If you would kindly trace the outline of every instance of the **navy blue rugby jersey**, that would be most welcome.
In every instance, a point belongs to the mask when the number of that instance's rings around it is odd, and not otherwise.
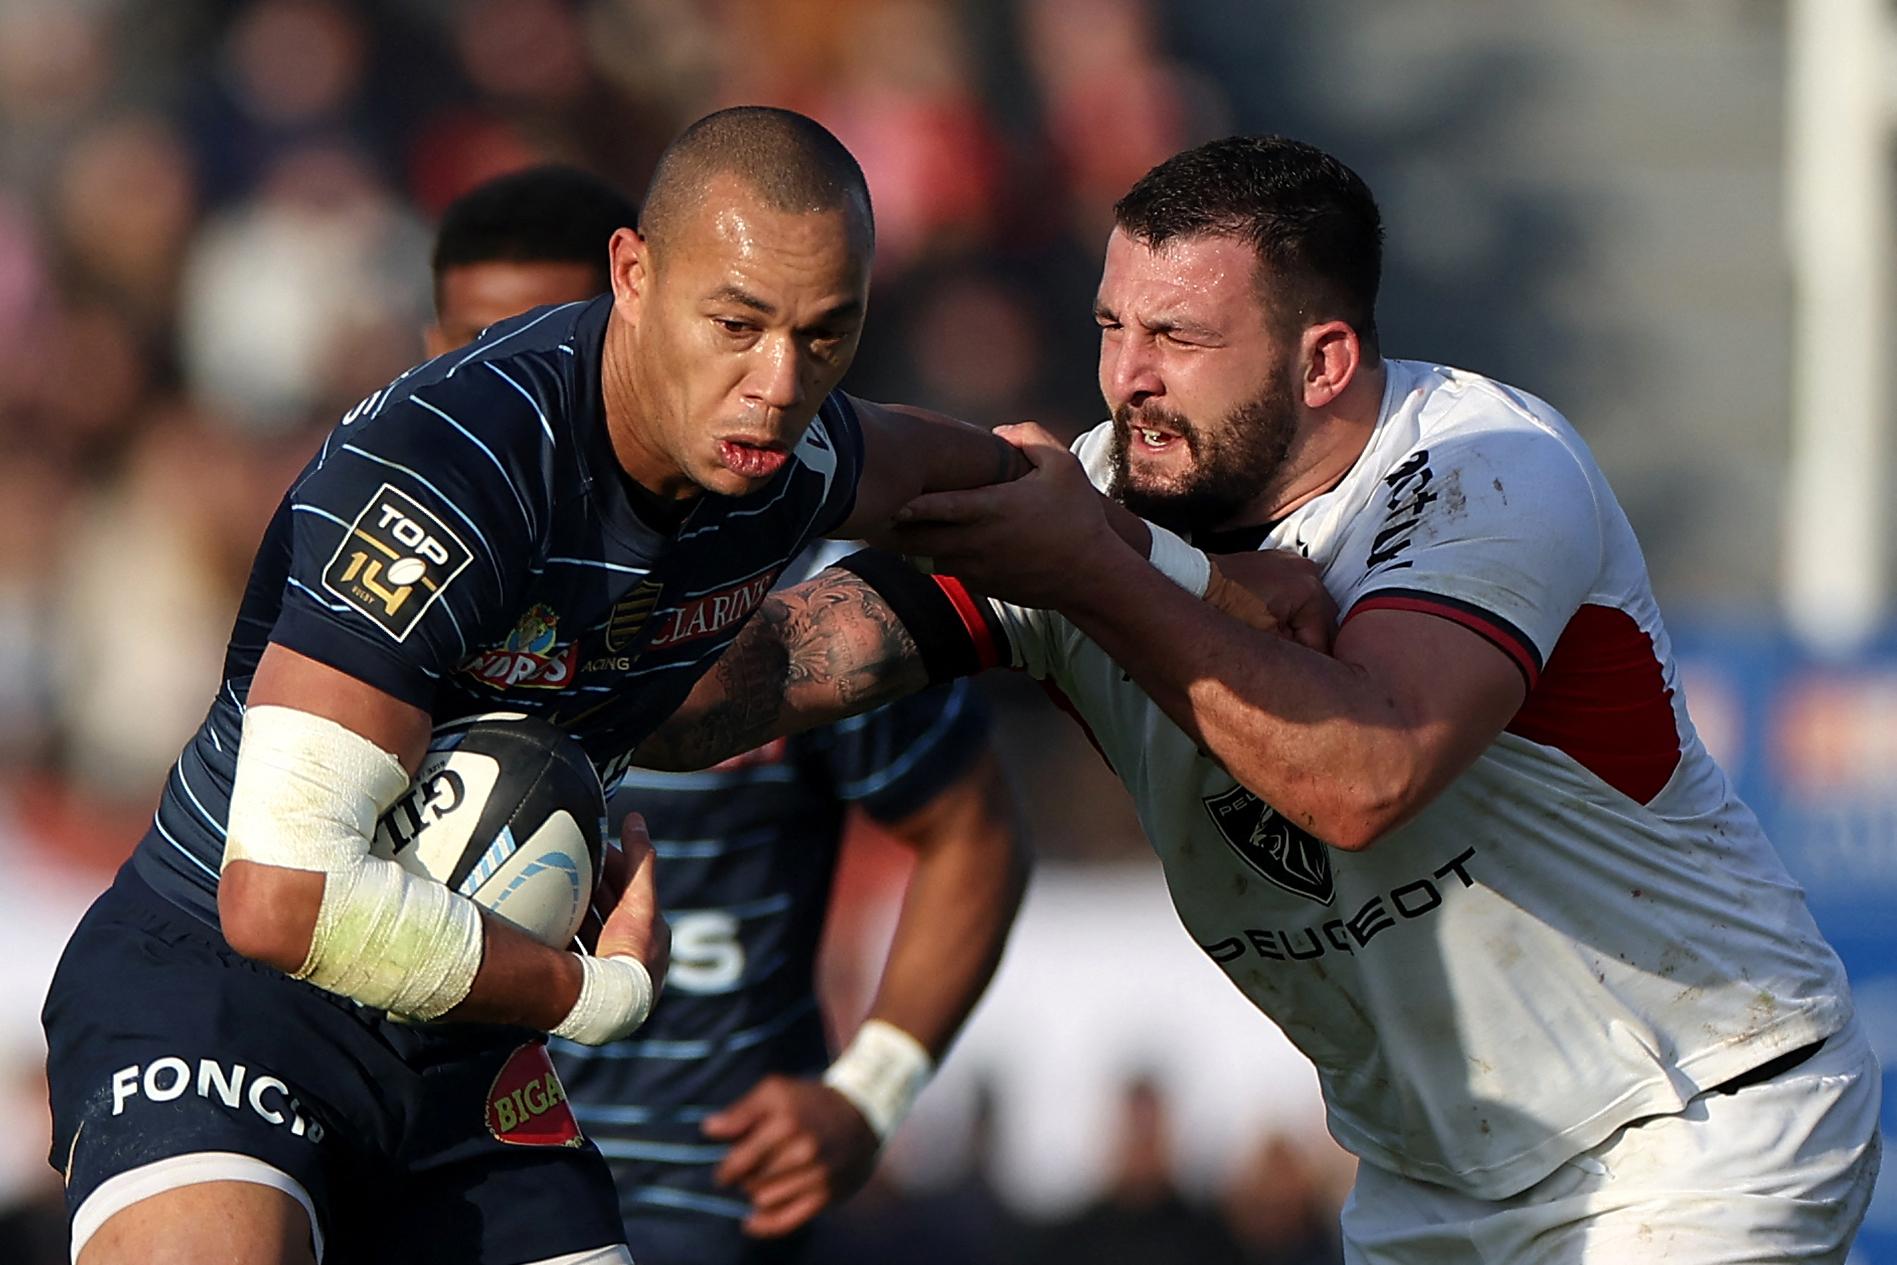
[[[288,491],[264,534],[226,653],[222,684],[207,717],[168,777],[154,821],[131,862],[160,893],[213,924],[228,801],[248,686],[267,641],[276,641],[427,710],[439,721],[496,709],[540,714],[574,734],[601,764],[631,749],[677,707],[801,549],[848,518],[862,464],[862,438],[852,408],[840,393],[827,398],[794,454],[766,486],[741,498],[701,495],[676,529],[657,531],[640,517],[609,443],[600,393],[600,363],[611,299],[534,310],[490,327],[475,343],[415,367],[347,413]]]
[[[703,772],[676,775],[629,770],[611,788],[610,818],[635,810],[645,816],[659,859],[660,896],[672,933],[672,959],[663,994],[650,1019],[629,1039],[598,1049],[555,1040],[552,1050],[572,1108],[614,1169],[631,1241],[645,1259],[638,1225],[651,1217],[697,1222],[692,1259],[712,1263],[735,1258],[741,1244],[738,1223],[748,1210],[740,1193],[717,1188],[711,1177],[726,1148],[701,1136],[703,1118],[739,1098],[767,1074],[815,1075],[830,1059],[812,980],[847,809],[855,803],[883,822],[907,817],[964,774],[982,748],[990,720],[980,696],[965,680],[910,696],[875,712],[761,747]],[[843,551],[824,546],[808,551],[785,573],[784,584],[812,575]]]

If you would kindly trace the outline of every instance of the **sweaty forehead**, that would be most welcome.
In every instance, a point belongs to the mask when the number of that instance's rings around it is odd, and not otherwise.
[[[1155,248],[1115,227],[1109,239],[1101,283],[1101,302],[1111,307],[1129,303],[1188,303],[1196,307],[1254,306],[1257,301],[1257,256],[1250,244],[1231,236],[1205,235],[1174,239]]]
[[[669,290],[690,302],[737,294],[745,304],[769,315],[862,305],[868,288],[868,262],[853,248],[846,228],[835,213],[790,214],[725,208],[707,215],[691,241],[674,240],[655,260],[659,273],[670,274]]]
[[[723,172],[711,179],[689,214],[680,217],[682,222],[667,233],[672,252],[711,259],[719,263],[768,259],[820,258],[866,271],[870,245],[850,207],[804,209],[775,207],[761,193],[736,176]]]

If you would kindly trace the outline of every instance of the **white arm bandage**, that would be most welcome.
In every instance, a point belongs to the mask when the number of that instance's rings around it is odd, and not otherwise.
[[[583,974],[579,996],[570,1012],[553,1031],[552,1035],[587,1045],[600,1046],[625,1037],[644,1023],[655,997],[651,975],[643,963],[628,954],[603,957],[581,956]]]
[[[245,715],[230,805],[224,865],[236,860],[325,874],[323,895],[307,958],[293,976],[378,1009],[423,1020],[436,1018],[465,999],[482,959],[483,931],[479,907],[441,884],[408,872],[392,861],[368,855],[377,819],[409,786],[409,778],[397,758],[336,722],[282,706],[253,706]]]
[[[1148,560],[1156,569],[1195,596],[1203,598],[1208,590],[1211,576],[1211,561],[1207,555],[1167,529],[1147,522],[1150,538]]]
[[[933,1074],[934,1062],[926,1048],[906,1031],[884,1021],[870,1018],[860,1027],[848,1047],[823,1074],[822,1082],[844,1096],[862,1113],[879,1140],[884,1142],[910,1111],[918,1095]]]

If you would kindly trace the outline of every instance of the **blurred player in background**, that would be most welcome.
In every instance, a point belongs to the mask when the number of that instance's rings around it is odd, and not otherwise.
[[[787,111],[749,108],[709,115],[675,139],[656,168],[639,229],[611,237],[611,295],[502,322],[470,347],[414,368],[346,413],[281,502],[258,551],[210,713],[170,773],[150,831],[70,940],[46,1002],[54,1163],[64,1174],[81,1265],[137,1261],[453,1261],[598,1265],[630,1260],[608,1169],[573,1121],[539,1033],[602,1045],[629,1034],[646,1016],[667,956],[642,826],[627,819],[634,868],[589,957],[543,946],[448,890],[367,853],[377,817],[403,793],[437,723],[497,709],[540,715],[568,731],[601,763],[624,755],[676,706],[757,609],[777,574],[816,537],[875,531],[917,493],[1017,475],[1026,463],[988,432],[924,412],[855,401],[836,390],[860,340],[875,236],[867,188],[854,158],[820,125]],[[883,1103],[893,1096],[873,1050],[852,1088]]]
[[[1381,357],[1375,315],[1383,230],[1371,191],[1337,159],[1285,138],[1236,137],[1180,154],[1149,173],[1118,203],[1096,304],[1100,384],[1112,416],[1068,451],[1033,425],[1004,430],[1036,467],[1013,484],[918,499],[906,547],[958,578],[934,581],[875,554],[779,598],[640,756],[692,764],[723,753],[688,718],[714,705],[730,746],[826,719],[976,662],[1012,662],[1061,689],[1131,791],[1182,920],[1206,953],[1317,1064],[1334,1136],[1363,1161],[1343,1222],[1348,1260],[1371,1263],[1844,1261],[1878,1169],[1879,1077],[1839,965],[1762,831],[1694,732],[1637,541],[1587,448],[1561,415],[1533,396],[1463,370]],[[1212,610],[1127,551],[1100,510],[1096,489],[1190,537],[1152,545],[1168,576],[1199,590],[1212,552],[1255,551],[1261,589],[1283,585],[1281,549],[1309,557],[1346,613],[1330,658]],[[757,690],[751,662],[828,661],[829,681]],[[873,630],[874,655],[839,650]]]
[[[610,790],[609,820],[640,812],[661,862],[659,893],[673,937],[666,993],[635,1039],[596,1048],[556,1042],[554,1057],[578,1119],[611,1163],[630,1242],[642,1265],[697,1265],[793,1259],[797,1241],[762,1243],[743,1234],[783,1236],[862,1184],[895,1117],[873,1102],[852,1105],[851,1052],[832,1075],[812,978],[842,836],[852,804],[916,850],[918,858],[868,1040],[905,1062],[903,1099],[921,1086],[992,973],[1023,887],[1026,864],[999,769],[987,746],[988,716],[980,696],[961,681],[921,693],[842,725],[772,742],[703,773],[661,774],[629,769]],[[607,241],[637,216],[629,201],[599,180],[571,168],[540,167],[497,179],[463,196],[445,211],[433,252],[436,322],[427,335],[434,355],[527,308],[587,298],[608,288]],[[786,567],[779,585],[798,582],[822,567],[836,545],[804,551]]]

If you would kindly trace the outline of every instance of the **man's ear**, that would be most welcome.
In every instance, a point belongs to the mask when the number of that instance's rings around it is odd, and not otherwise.
[[[615,231],[609,243],[609,275],[616,306],[636,305],[647,295],[651,281],[650,244],[633,228],[621,227]]]
[[[1302,334],[1303,372],[1301,384],[1302,404],[1313,410],[1325,408],[1342,395],[1362,366],[1362,347],[1356,331],[1346,322],[1334,320],[1306,327]]]

